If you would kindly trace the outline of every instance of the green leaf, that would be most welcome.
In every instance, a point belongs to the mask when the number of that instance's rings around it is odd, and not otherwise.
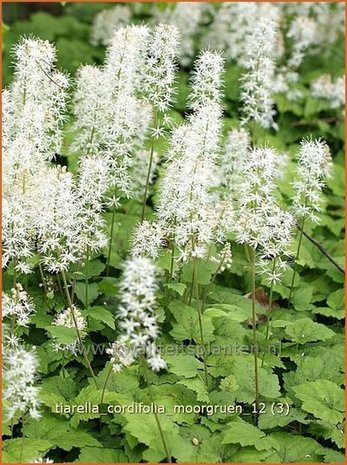
[[[293,422],[299,422],[305,424],[309,422],[305,419],[307,414],[303,412],[299,409],[290,406],[288,414],[284,413],[279,413],[273,414],[271,410],[271,405],[267,403],[265,410],[259,417],[259,423],[258,425],[260,429],[272,429],[276,427],[284,427]],[[284,402],[288,402],[287,398]],[[281,401],[281,399],[278,400]]]
[[[294,306],[296,310],[302,311],[306,311],[308,308],[313,296],[313,288],[310,286],[305,285],[295,290],[292,301],[293,305]]]
[[[151,459],[151,461],[160,461],[166,458],[166,453],[162,442],[160,436],[157,423],[154,414],[134,414],[126,413],[124,416],[128,422],[123,429],[129,433],[141,443],[147,445],[149,448],[149,452],[144,456],[147,460]],[[177,444],[180,440],[179,435],[179,428],[167,415],[160,415],[160,426],[166,441],[166,443],[171,455],[174,455]]]
[[[88,288],[88,296],[86,296],[86,287],[85,282],[77,282],[75,288],[75,292],[78,298],[84,305],[85,306],[90,305],[100,294],[100,292],[98,288],[98,284],[94,283],[89,283]],[[86,297],[88,298],[88,302],[86,301]]]
[[[115,329],[115,321],[114,317],[111,312],[104,307],[100,306],[96,306],[92,307],[89,307],[89,308],[85,310],[84,314],[98,321],[100,321],[104,323],[108,326],[113,329]]]
[[[323,341],[329,339],[335,335],[333,331],[321,324],[313,322],[310,318],[303,318],[297,320],[293,323],[288,324],[285,331],[292,341],[297,343],[304,344],[308,342],[317,341]]]
[[[165,358],[168,364],[170,372],[175,374],[178,376],[182,376],[186,378],[195,378],[199,369],[203,369],[203,363],[193,356],[185,354],[179,354],[177,355],[166,355]]]
[[[336,384],[328,380],[323,379],[306,383],[293,387],[293,389],[297,398],[302,401],[302,409],[312,414],[317,418],[332,424],[336,424],[342,422],[344,417],[344,391]]]
[[[339,448],[343,449],[345,446],[345,436],[344,431],[342,425],[336,426],[326,422],[320,421],[311,422],[309,429],[311,433],[319,439],[321,437],[332,440]]]
[[[220,384],[220,388],[222,391],[233,392],[237,391],[239,388],[239,384],[238,386],[237,381],[234,375],[229,375],[222,380]]]
[[[330,295],[327,300],[327,303],[329,307],[333,309],[338,311],[343,310],[344,306],[344,289],[338,289],[338,290],[330,294]]]
[[[50,335],[54,338],[61,344],[62,344],[66,345],[71,344],[77,340],[77,335],[76,330],[75,328],[71,328],[60,326],[50,326],[45,329],[50,333]]]
[[[47,451],[54,447],[54,444],[46,439],[16,438],[16,439],[3,440],[3,456],[2,458],[4,463],[14,463],[12,462],[21,463],[30,462],[39,457],[45,455]]]
[[[345,312],[343,308],[339,310],[328,307],[314,307],[312,310],[313,313],[323,315],[329,317],[335,318],[339,320],[343,320],[345,317]]]
[[[117,286],[118,284],[118,279],[116,278],[110,277],[106,277],[99,281],[98,286],[98,291],[106,296],[114,296],[117,294],[118,290]]]
[[[72,428],[65,418],[58,418],[54,416],[45,415],[38,421],[32,421],[26,428],[26,435],[33,440],[37,440],[42,438],[65,450],[70,451],[73,447],[96,446],[101,447],[101,443],[89,433],[85,431]]]
[[[326,449],[328,448],[324,449],[324,462],[327,463],[345,463],[345,454],[341,453],[331,449]]]
[[[214,286],[212,291],[209,296],[211,298],[220,303],[213,305],[226,311],[229,311],[231,318],[235,319],[235,321],[238,321],[245,316],[251,316],[252,312],[252,300],[244,296],[237,294],[231,290],[220,286]],[[256,304],[256,314],[265,314],[266,310],[258,304]]]
[[[206,285],[210,282],[212,274],[215,273],[218,267],[218,263],[212,262],[211,261],[207,262],[203,260],[197,260],[196,268],[197,270],[197,274],[196,279],[200,285]],[[182,271],[182,279],[190,284],[192,281],[193,272],[194,268],[194,262],[189,262],[183,266]]]
[[[197,378],[178,381],[178,383],[183,385],[197,394],[197,400],[203,402],[209,402],[209,397],[207,389],[205,384],[201,379],[197,377]]]
[[[86,463],[125,463],[128,461],[126,456],[123,450],[119,449],[104,448],[96,447],[82,447],[78,459],[79,462]]]
[[[171,289],[178,293],[182,297],[186,289],[186,284],[182,283],[166,283],[165,286],[166,287],[169,289]]]
[[[94,259],[89,261],[88,266],[88,276],[89,278],[93,277],[98,276],[103,272],[106,267],[106,266],[101,260],[97,259]],[[85,276],[86,269],[84,267],[84,272],[82,273],[80,272],[76,274],[76,280],[85,279],[86,274]]]
[[[175,318],[176,322],[172,323],[173,328],[170,332],[173,338],[178,341],[189,340],[193,339],[201,344],[201,336],[199,326],[199,318],[198,311],[192,307],[185,305],[180,302],[172,302],[169,306],[170,311],[172,312]],[[202,321],[204,332],[204,341],[207,342],[213,340],[213,335],[214,327],[211,318],[203,314]]]
[[[278,451],[281,463],[286,463],[315,462],[321,462],[321,457],[323,453],[323,447],[313,439],[305,437],[284,432],[275,432],[270,435],[270,437],[276,440],[280,447]]]
[[[297,369],[284,374],[284,378],[286,387],[288,389],[293,386],[301,384],[307,381],[314,381],[323,378],[338,382],[340,379],[343,383],[344,361],[344,354],[337,351],[339,350],[329,349],[331,350],[326,349],[320,356],[316,357],[307,355],[299,361],[297,361],[298,365]]]
[[[232,320],[240,323],[246,321],[250,318],[251,314],[251,308],[246,306],[242,308],[235,305],[225,304],[214,304],[213,307],[206,309],[204,313],[210,312],[209,315],[212,316],[226,316]],[[220,310],[219,314],[215,311]]]
[[[250,356],[237,356],[232,364],[231,371],[235,378],[239,388],[235,393],[237,402],[244,402],[250,404],[255,400],[255,388],[254,367],[253,356],[249,355]],[[277,376],[260,367],[258,370],[258,385],[260,396],[270,399],[274,399],[280,396],[279,384]]]
[[[69,400],[66,404],[71,405],[84,405],[88,403],[91,405],[99,405],[102,394],[102,389],[97,389],[92,385],[88,385],[87,387],[83,388],[75,398]],[[123,394],[118,393],[114,392],[109,392],[107,389],[104,394],[104,400],[103,398],[105,404],[120,405],[126,405],[131,403],[131,399]],[[70,421],[71,426],[77,427],[80,422],[101,417],[100,416],[100,412],[93,411],[89,411],[82,413],[75,413]]]
[[[268,437],[267,438],[265,433],[254,426],[241,420],[228,423],[228,428],[225,432],[222,442],[222,444],[239,444],[243,447],[250,446],[254,446],[258,451],[265,450],[272,448],[277,449],[279,448],[276,440]]]
[[[40,388],[40,399],[44,404],[52,409],[59,403],[65,403],[69,399],[75,396],[77,392],[77,386],[75,382],[72,378],[63,378],[60,376],[51,376],[53,377],[46,378],[42,380]]]

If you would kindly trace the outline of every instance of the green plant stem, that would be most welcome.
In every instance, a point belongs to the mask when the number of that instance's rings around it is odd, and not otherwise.
[[[169,282],[171,283],[173,279],[174,262],[175,258],[175,242],[173,239],[171,246],[171,254],[170,269]]]
[[[161,439],[168,463],[172,463],[171,456],[165,437],[164,433],[161,427],[160,421],[158,415],[154,408],[154,415]],[[148,379],[146,370],[147,370],[145,363],[143,363],[144,365],[144,373],[147,386],[151,403],[155,404],[154,395],[153,393],[151,384],[150,384]],[[144,362],[144,358],[143,361]]]
[[[103,386],[102,391],[100,402],[100,404],[102,404],[104,399],[105,392],[107,384],[113,370],[113,368],[112,363],[108,372]]]
[[[47,295],[48,291],[46,281],[42,267],[41,263],[40,262],[38,266],[39,268],[40,275],[42,282],[45,294],[45,298]]]
[[[266,327],[265,344],[264,352],[262,358],[261,367],[263,367],[266,353],[268,349],[269,337],[270,327],[272,306],[273,296],[273,279],[271,282],[269,298],[268,314]],[[276,258],[274,258],[273,263],[272,269],[272,273],[274,273],[276,266]]]
[[[116,211],[116,205],[114,204],[113,206],[111,222],[110,238],[109,243],[109,247],[107,260],[106,271],[106,276],[109,276],[110,262],[111,257],[113,236],[114,228],[115,217]],[[116,195],[116,186],[115,184],[114,191],[114,198]]]
[[[168,283],[172,283],[173,278],[173,274],[175,254],[175,244],[174,240],[172,240],[171,245],[171,255],[170,268],[169,272]],[[170,289],[171,288],[167,287],[167,293],[166,291],[167,297],[169,300],[170,298]]]
[[[206,352],[204,337],[203,327],[202,314],[202,310],[200,306],[199,291],[199,285],[197,279],[197,265],[195,257],[193,262],[194,278],[194,283],[195,293],[197,305],[198,317],[199,327],[201,342],[201,347],[203,350],[203,354],[202,359],[203,357],[205,383],[207,387],[208,385],[208,373],[206,361],[206,355],[205,350]]]
[[[193,295],[194,286],[195,278],[195,272],[196,268],[197,267],[193,266],[191,282],[189,293],[188,305],[190,306],[191,304],[192,299]],[[195,259],[194,260],[195,262]]]
[[[292,297],[293,295],[294,284],[297,272],[297,262],[299,257],[301,246],[303,235],[303,231],[306,219],[305,214],[302,218],[301,224],[299,230],[299,240],[293,270],[292,280],[291,282],[290,291],[288,299],[288,307],[290,306]]]
[[[255,294],[256,286],[256,282],[255,275],[256,277],[255,268],[255,251],[250,251],[251,264],[252,274],[252,332],[253,346],[254,368],[255,392],[255,400],[256,412],[254,416],[254,422],[256,427],[258,422],[259,402],[259,389],[258,366],[258,351],[256,329],[256,310],[255,305],[256,301]]]
[[[141,224],[144,220],[145,214],[145,210],[147,198],[147,195],[149,186],[152,167],[153,162],[154,148],[154,137],[151,138],[150,158],[147,175],[145,189],[143,199],[142,211],[141,216]],[[156,109],[154,112],[154,127],[157,125],[158,113]]]
[[[76,319],[74,312],[73,305],[69,292],[67,283],[65,271],[63,269],[62,272],[62,277],[67,299],[69,304],[73,321],[75,327],[78,340],[88,367],[92,376],[94,382],[97,389],[99,389],[99,388],[96,377],[89,360],[87,355],[85,349],[78,327]]]
[[[17,264],[17,260],[14,260],[13,263],[13,288],[17,287],[16,286],[17,280],[17,273],[16,268]]]
[[[62,288],[60,279],[59,274],[56,275],[57,279],[57,280],[59,291],[62,297],[62,298],[64,302],[66,298],[65,296]]]
[[[86,251],[85,273],[85,304],[86,310],[89,306],[89,293],[88,295],[89,289],[89,264],[90,248],[88,244]]]

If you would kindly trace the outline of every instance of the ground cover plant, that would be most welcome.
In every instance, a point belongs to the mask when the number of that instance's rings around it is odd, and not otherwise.
[[[340,3],[229,3],[217,4],[51,4],[47,10],[31,12],[29,4],[4,8],[3,173],[3,462],[158,462],[237,463],[344,462],[344,169],[344,76],[343,35],[344,5]]]

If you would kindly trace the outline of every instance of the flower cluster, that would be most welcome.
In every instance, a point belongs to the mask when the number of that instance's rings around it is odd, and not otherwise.
[[[114,31],[117,26],[123,26],[130,23],[132,13],[128,5],[116,5],[109,9],[102,10],[96,14],[93,24],[91,33],[90,40],[93,45],[97,45],[101,44],[107,46],[109,45]]]
[[[12,261],[16,271],[27,273],[32,270],[27,260],[33,255],[35,236],[35,228],[39,220],[38,210],[44,210],[44,204],[40,204],[37,196],[38,190],[42,190],[41,171],[45,171],[46,161],[51,159],[60,151],[62,143],[61,127],[65,119],[66,94],[68,83],[67,77],[55,69],[56,54],[53,46],[46,41],[30,38],[21,40],[14,50],[15,64],[15,74],[13,82],[9,88],[3,92],[3,166],[4,170],[3,183],[3,266],[7,266]]]
[[[262,271],[266,273],[270,282],[278,281],[283,271],[286,267],[286,257],[290,256],[290,248],[293,235],[294,219],[290,212],[285,211],[278,206],[274,193],[276,186],[276,180],[279,174],[277,166],[277,160],[278,154],[271,148],[255,148],[249,152],[248,156],[243,165],[243,179],[239,186],[237,219],[235,223],[235,229],[237,242],[250,245],[258,254],[258,264]]]
[[[36,355],[34,351],[28,351],[23,347],[20,346],[16,347],[6,347],[3,353],[3,396],[5,415],[9,421],[19,413],[23,414],[28,412],[32,418],[37,419],[41,416],[38,411],[39,403],[39,388],[34,386],[37,377],[36,373],[39,363]]]
[[[150,30],[144,26],[126,26],[115,30],[106,53],[105,63],[102,68],[88,65],[80,67],[77,77],[76,90],[74,96],[74,109],[75,121],[74,128],[76,135],[70,149],[74,152],[103,156],[109,163],[109,185],[120,194],[127,196],[131,194],[131,182],[129,172],[132,162],[132,153],[142,146],[147,133],[151,116],[150,106],[142,99],[138,97],[139,87],[144,75],[145,62],[144,57]]]
[[[206,9],[206,4],[202,2],[178,2],[174,8],[167,8],[163,10],[159,8],[154,9],[154,16],[160,21],[165,23],[174,25],[179,29],[181,37],[181,46],[179,54],[180,63],[184,66],[189,65],[194,57],[195,49],[195,43],[196,37],[200,24],[203,19],[203,15]]]
[[[190,98],[191,105],[194,109],[194,113],[189,117],[187,122],[174,130],[168,154],[165,174],[161,183],[160,194],[157,211],[159,223],[168,238],[173,240],[181,250],[180,260],[186,261],[193,257],[205,257],[207,248],[215,238],[216,231],[222,232],[223,219],[232,220],[232,212],[228,204],[228,209],[216,207],[215,198],[210,192],[211,188],[217,184],[217,167],[216,162],[220,148],[221,119],[222,113],[219,102],[221,97],[220,93],[222,66],[222,59],[219,53],[205,51],[198,57],[192,79],[192,92]]]
[[[331,108],[339,108],[344,107],[345,103],[345,76],[338,77],[334,82],[330,74],[325,74],[314,80],[311,84],[311,94],[312,96],[326,100],[331,104]]]
[[[86,329],[87,323],[86,319],[76,307],[72,306],[71,308],[69,307],[57,314],[52,324],[55,326],[59,326],[67,328],[72,328],[76,329],[76,340],[71,343],[67,344],[63,344],[59,342],[53,338],[53,350],[58,351],[64,350],[76,355],[80,343],[85,336],[84,330]]]
[[[308,218],[314,222],[318,222],[320,218],[316,215],[321,211],[321,192],[325,184],[325,179],[330,177],[332,173],[332,162],[329,148],[325,141],[320,139],[310,139],[301,141],[301,147],[298,155],[297,178],[293,183],[295,194],[293,198],[293,212],[297,218]]]
[[[162,23],[155,27],[150,37],[148,46],[147,55],[143,79],[143,86],[145,94],[152,105],[160,112],[164,112],[171,107],[174,90],[176,63],[176,59],[178,51],[179,41],[179,33],[176,26]]]
[[[251,34],[247,38],[247,46],[245,52],[240,62],[247,71],[241,78],[241,100],[243,104],[243,124],[253,121],[266,129],[270,127],[277,128],[273,118],[275,113],[272,95],[275,69],[274,58],[276,50],[276,23],[266,18],[260,18],[260,20],[255,24]]]
[[[10,296],[4,293],[2,297],[2,314],[3,318],[8,317],[12,317],[19,326],[26,326],[30,323],[30,318],[35,310],[34,304],[33,304],[26,291],[24,291],[22,286],[20,283],[16,283],[15,287],[11,289],[11,294]]]
[[[150,260],[144,257],[134,257],[126,261],[122,278],[120,285],[120,299],[121,303],[118,309],[118,314],[119,326],[122,333],[117,342],[111,348],[109,352],[115,364],[115,370],[119,371],[121,365],[126,363],[128,365],[139,355],[144,355],[147,359],[149,365],[155,372],[166,367],[166,363],[160,356],[156,347],[155,342],[159,334],[155,313],[157,284],[156,279],[157,270]]]
[[[243,164],[247,157],[248,151],[250,147],[250,136],[247,130],[243,128],[239,129],[231,129],[228,133],[224,145],[218,158],[218,166],[219,164],[218,174],[221,185],[225,187],[226,196],[235,196],[238,184],[240,183],[242,178]]]
[[[163,238],[164,234],[159,224],[154,222],[150,222],[145,220],[137,226],[133,234],[131,252],[133,256],[137,257],[137,256],[141,257],[142,256],[146,257],[150,259],[155,259],[158,257],[160,249],[164,244]]]

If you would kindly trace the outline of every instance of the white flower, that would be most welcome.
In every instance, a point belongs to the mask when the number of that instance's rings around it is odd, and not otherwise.
[[[314,222],[318,222],[317,213],[321,211],[321,192],[325,184],[325,179],[330,177],[332,173],[332,161],[329,148],[325,141],[320,139],[308,139],[302,141],[300,150],[298,155],[297,178],[293,183],[295,194],[293,200],[293,212],[297,218],[306,217],[310,219]]]
[[[78,330],[81,339],[85,338],[85,330],[87,326],[87,322],[85,317],[81,313],[74,305],[72,308],[67,308],[56,315],[52,325],[65,327],[68,328],[74,328]],[[76,332],[76,340],[69,344],[63,344],[58,342],[57,340],[53,338],[53,349],[56,351],[62,351],[60,350],[68,351],[76,355],[79,348],[79,344],[80,342]]]
[[[158,355],[157,355],[147,359],[148,364],[153,371],[159,371],[162,369],[166,369],[167,367],[167,365],[165,361]]]
[[[247,50],[249,45],[248,40],[254,29],[257,22],[264,20],[269,21],[273,21],[278,24],[281,18],[281,11],[278,4],[250,2],[227,2],[222,3],[214,15],[212,24],[202,38],[203,44],[223,51],[227,60],[236,60],[238,63]]]
[[[250,139],[249,132],[242,128],[240,129],[232,129],[228,132],[227,137],[218,159],[219,168],[218,171],[218,175],[220,179],[220,184],[226,188],[231,195],[234,195],[238,185],[242,179],[241,175],[243,168],[243,163],[247,156],[248,151],[250,147]]]
[[[40,175],[46,168],[46,160],[50,160],[60,151],[62,143],[61,127],[65,120],[66,94],[68,83],[67,77],[55,70],[56,50],[49,42],[31,38],[21,40],[14,50],[15,64],[15,75],[11,86],[3,94],[3,205],[3,266],[7,266],[12,259],[16,270],[25,275],[33,270],[28,261],[35,251],[37,210],[44,211],[45,205],[38,196],[41,181]]]
[[[134,355],[131,349],[125,344],[117,341],[112,343],[110,348],[106,349],[106,353],[110,354],[110,361],[112,365],[113,371],[117,372],[121,371],[124,366],[129,366],[134,360]]]
[[[143,256],[152,259],[157,259],[160,249],[163,245],[163,232],[159,224],[150,222],[145,220],[137,225],[133,235],[132,240],[131,252],[132,256]]]
[[[180,63],[184,66],[190,65],[195,53],[195,40],[203,13],[206,9],[206,4],[201,2],[178,2],[173,5],[167,5],[166,9],[159,8],[155,4],[154,15],[161,22],[175,25],[179,29],[181,37],[181,46],[179,52],[179,57]]]
[[[171,107],[174,91],[176,64],[176,60],[178,51],[179,39],[179,33],[177,28],[173,25],[165,24],[161,23],[155,27],[151,34],[149,42],[145,69],[142,84],[146,95],[148,99],[153,105],[157,109],[161,112],[165,112]]]
[[[117,343],[123,344],[128,347],[134,358],[139,354],[143,354],[147,357],[151,357],[155,356],[160,358],[155,343],[159,332],[155,314],[157,284],[156,279],[157,272],[156,268],[149,259],[142,257],[134,257],[127,260],[124,266],[124,270],[120,287],[120,298],[121,304],[118,310],[118,314],[119,326],[122,332]],[[159,364],[151,366],[155,370]]]
[[[241,78],[241,100],[243,104],[244,124],[253,121],[262,127],[267,128],[271,127],[276,128],[273,118],[275,113],[274,108],[274,103],[272,98],[275,66],[274,65],[274,59],[276,48],[276,23],[266,18],[261,17],[254,25],[252,32],[247,39],[247,46],[245,52],[240,61],[241,66],[248,70]]]
[[[279,175],[277,159],[279,155],[271,148],[256,148],[251,150],[243,166],[244,171],[242,181],[239,185],[238,209],[235,223],[236,241],[242,244],[247,244],[255,250],[257,256],[257,265],[268,277],[271,282],[279,281],[279,272],[284,270],[284,259],[289,256],[295,222],[292,214],[283,210],[277,204],[274,192],[276,186],[275,182]]]
[[[308,47],[315,43],[317,39],[317,25],[315,21],[311,18],[303,16],[299,16],[292,21],[289,29],[286,36],[293,40],[292,54],[288,62],[288,67],[291,68],[297,69],[301,63],[304,57],[304,53]]]
[[[79,240],[81,247],[88,248],[93,252],[100,250],[107,245],[108,241],[103,229],[105,229],[105,221],[102,215],[103,209],[103,197],[106,192],[109,182],[109,162],[107,158],[100,156],[85,156],[80,159],[79,170],[80,170],[78,184],[76,191],[77,201],[79,206],[78,211],[79,229],[80,227]]]
[[[109,83],[112,95],[120,94],[127,95],[131,95],[142,86],[146,52],[150,35],[150,30],[145,26],[132,25],[121,27],[115,30],[111,39],[109,47],[107,48],[104,69],[106,79]]]
[[[200,108],[189,120],[189,124],[182,129],[173,132],[175,157],[166,165],[166,172],[161,184],[158,209],[159,223],[168,236],[172,236],[182,252],[186,247],[188,252],[203,256],[206,251],[206,245],[211,243],[213,235],[215,206],[209,191],[216,183],[215,163],[219,148],[219,142],[221,126],[221,111],[218,104],[212,103]],[[183,137],[179,143],[177,136]]]
[[[127,197],[131,195],[131,185],[130,171],[132,164],[132,154],[143,145],[147,135],[152,115],[152,109],[150,104],[139,97],[143,84],[147,43],[149,32],[145,26],[129,26],[120,28],[115,31],[106,53],[105,63],[101,69],[94,66],[82,66],[77,75],[77,83],[74,98],[75,129],[76,137],[70,149],[76,152],[103,156],[109,161],[110,169],[109,185],[113,186],[114,196],[122,195]]]
[[[311,84],[311,92],[312,96],[327,100],[331,103],[331,108],[335,108],[344,107],[345,103],[345,76],[338,77],[334,82],[330,74],[324,74],[315,80]]]
[[[30,318],[35,311],[35,307],[30,298],[20,283],[17,283],[14,288],[11,289],[11,297],[3,292],[2,299],[2,313],[3,317],[13,317],[18,325],[22,326],[26,326],[30,323]]]
[[[37,377],[36,373],[39,363],[36,354],[32,351],[27,351],[22,347],[5,347],[3,353],[3,396],[5,416],[9,421],[19,413],[23,415],[28,412],[32,418],[37,419],[40,415],[38,411],[39,403],[38,395],[39,391],[38,387],[34,386]]]
[[[110,44],[111,39],[115,29],[117,26],[126,24],[130,22],[131,18],[131,13],[130,9],[128,5],[116,5],[116,6],[102,10],[96,14],[93,22],[90,40],[93,45],[97,45],[101,44],[106,46]]]
[[[67,271],[70,265],[78,262],[83,254],[83,244],[80,244],[78,236],[80,232],[79,225],[79,207],[76,195],[76,188],[74,180],[71,174],[64,168],[58,166],[45,169],[42,173],[42,178],[39,178],[40,182],[39,190],[40,200],[37,207],[44,205],[43,209],[38,211],[36,216],[37,242],[38,251],[41,255],[41,260],[44,266],[49,272],[54,273],[60,272],[63,270]]]
[[[35,144],[32,150],[44,159],[52,159],[55,153],[60,151],[62,139],[61,134],[61,124],[66,119],[64,115],[67,95],[68,80],[66,76],[55,69],[56,55],[55,47],[47,41],[30,37],[21,40],[15,47],[13,53],[15,60],[15,78],[9,90],[13,105],[11,130],[9,134],[11,142],[21,135],[22,127],[26,127],[25,132],[28,139]],[[33,115],[28,119],[24,118],[29,115],[31,111]],[[4,137],[4,148],[6,145],[7,137]],[[34,121],[34,125],[30,125],[30,121]]]
[[[222,97],[221,88],[222,84],[223,60],[222,56],[218,53],[207,50],[208,51],[202,51],[195,63],[195,68],[192,75],[192,83],[190,97],[190,104],[193,109],[196,109],[212,102],[219,103]]]

